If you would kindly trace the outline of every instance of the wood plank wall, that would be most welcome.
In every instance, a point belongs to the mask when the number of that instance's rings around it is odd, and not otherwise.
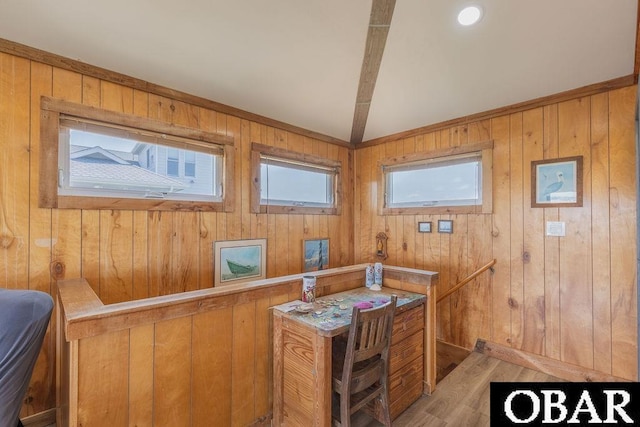
[[[302,273],[218,288],[103,306],[85,279],[72,279],[59,282],[58,295],[61,349],[59,381],[60,394],[58,426],[118,427],[123,426],[248,426],[271,425],[274,383],[272,342],[273,327],[269,307],[300,298],[302,285]],[[365,264],[323,270],[317,274],[317,293],[324,295],[362,287],[365,279]],[[400,290],[424,294],[428,298],[438,279],[435,273],[399,268],[385,270],[385,285]],[[435,338],[430,326],[434,324],[429,315],[424,331],[425,387],[430,390],[435,384]]]
[[[55,282],[50,273],[50,265],[58,265],[55,279],[85,277],[105,304],[208,287],[213,285],[213,262],[212,243],[217,240],[267,238],[267,276],[272,277],[302,272],[302,239],[330,237],[330,267],[353,264],[352,225],[352,151],[347,148],[236,117],[8,54],[0,53],[0,287],[36,290],[53,293]],[[39,209],[38,202],[39,140],[40,99],[43,95],[106,109],[165,121],[171,123],[234,136],[236,151],[236,210],[232,213],[214,213],[75,210]],[[250,146],[252,141],[344,162],[343,192],[346,202],[340,216],[250,214]],[[21,413],[22,418],[55,407],[54,360],[56,351],[53,334],[48,334],[35,370],[26,402]],[[141,329],[136,334],[149,333]]]
[[[388,264],[438,271],[440,276],[437,292],[445,291],[491,259],[496,258],[495,273],[487,272],[438,305],[438,338],[447,342],[471,349],[478,337],[512,347],[631,380],[637,380],[636,189],[634,112],[636,103],[636,85],[624,88],[476,121],[407,138],[356,149],[355,234],[355,258],[357,263],[375,261],[375,235],[383,230],[388,236]],[[493,139],[493,215],[377,215],[376,164],[380,159]],[[531,160],[584,156],[584,205],[580,208],[531,208]],[[418,221],[432,221],[435,226],[438,219],[453,219],[454,234],[417,233]],[[545,221],[565,221],[566,237],[545,236]]]
[[[300,281],[257,291],[247,291],[241,298],[221,297],[222,303],[211,303],[197,314],[184,315],[96,335],[73,342],[78,352],[70,362],[77,378],[77,391],[70,393],[78,399],[69,405],[70,413],[60,420],[61,424],[85,426],[121,426],[144,425],[169,426],[236,426],[261,425],[271,417],[272,395],[271,322],[268,307],[298,298],[300,294]],[[238,303],[229,303],[230,299],[242,300]]]

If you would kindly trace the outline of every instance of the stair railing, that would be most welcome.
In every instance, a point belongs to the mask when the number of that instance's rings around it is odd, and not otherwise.
[[[443,294],[438,296],[436,302],[437,303],[441,302],[444,299],[460,289],[462,287],[469,282],[488,269],[492,268],[492,266],[496,263],[496,259],[492,260],[461,281],[454,286]]]

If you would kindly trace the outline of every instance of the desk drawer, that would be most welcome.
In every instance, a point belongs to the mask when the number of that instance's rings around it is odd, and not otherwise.
[[[392,375],[413,360],[424,354],[423,350],[424,346],[423,341],[423,329],[419,330],[409,337],[392,345],[390,349],[390,360],[389,373]]]
[[[399,399],[407,390],[413,388],[417,384],[422,384],[423,378],[423,367],[422,358],[418,357],[399,370],[393,373],[389,377],[389,386],[390,400],[392,403]]]
[[[391,402],[390,407],[390,416],[392,420],[396,418],[417,400],[422,396],[423,392],[423,386],[422,382],[415,384],[406,390],[397,400]]]
[[[422,356],[415,359],[399,370],[389,376],[389,384],[390,414],[392,419],[396,418],[407,408],[421,396],[423,392],[423,369]],[[376,400],[375,413],[378,420],[382,419],[382,413],[381,403]]]
[[[424,318],[425,314],[424,312],[425,306],[423,304],[398,315],[394,318],[394,322],[392,336],[392,344],[399,342],[416,332],[416,331],[424,328]]]

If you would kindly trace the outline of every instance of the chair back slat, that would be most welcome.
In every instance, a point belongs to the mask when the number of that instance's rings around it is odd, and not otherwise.
[[[353,363],[365,360],[381,353],[386,345],[387,335],[390,335],[392,327],[393,315],[395,308],[395,302],[393,302],[393,308],[391,308],[391,302],[384,306],[367,310],[362,310],[354,307],[352,315],[352,325],[357,324],[356,331],[357,335],[354,343],[353,358]]]
[[[384,356],[384,360],[388,359],[388,348],[390,343],[393,319],[397,300],[397,296],[393,295],[389,303],[380,307],[364,310],[354,307],[352,314],[352,323],[350,329],[346,352],[345,363],[345,371],[347,368],[346,363],[354,364],[371,358],[377,355]]]

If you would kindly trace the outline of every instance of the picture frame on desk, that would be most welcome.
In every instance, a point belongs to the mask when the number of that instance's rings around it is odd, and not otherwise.
[[[252,239],[250,240],[241,240],[219,241],[214,242],[214,287],[226,285],[243,283],[249,281],[262,279],[266,278],[266,239]]]

